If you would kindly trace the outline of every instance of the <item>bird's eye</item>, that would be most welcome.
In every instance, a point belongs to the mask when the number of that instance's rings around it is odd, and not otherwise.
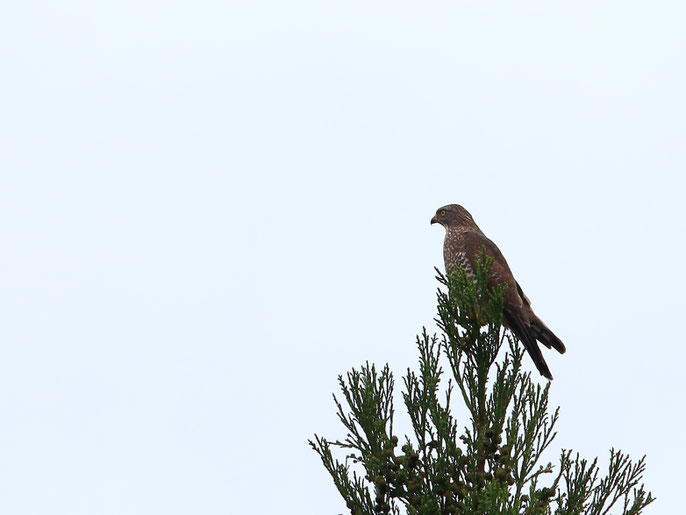
[[[443,218],[446,214],[446,211],[445,210],[441,210],[440,213],[440,214]]]

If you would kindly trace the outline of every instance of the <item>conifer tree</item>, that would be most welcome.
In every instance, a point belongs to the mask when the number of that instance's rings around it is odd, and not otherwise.
[[[559,409],[549,410],[549,381],[543,386],[522,370],[523,351],[511,333],[502,327],[504,289],[488,289],[486,277],[492,261],[483,253],[473,278],[460,269],[447,277],[438,272],[438,324],[441,334],[429,336],[425,329],[417,339],[419,362],[418,371],[408,370],[403,380],[402,398],[412,426],[412,434],[400,438],[394,431],[394,377],[387,365],[380,369],[368,363],[338,378],[343,398],[334,397],[338,416],[348,435],[342,440],[331,440],[315,435],[310,444],[318,454],[352,515],[400,514],[421,515],[468,514],[640,514],[654,499],[641,482],[645,466],[645,456],[636,462],[620,451],[610,450],[609,468],[602,476],[596,459],[589,461],[570,450],[562,450],[558,463],[541,463],[541,456],[555,438]],[[465,404],[470,420],[463,426],[452,413],[457,401]],[[338,448],[343,461],[333,455]]]

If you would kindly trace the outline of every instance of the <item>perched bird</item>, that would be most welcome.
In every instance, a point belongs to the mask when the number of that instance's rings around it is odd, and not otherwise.
[[[520,286],[516,281],[504,257],[498,248],[479,228],[468,211],[460,205],[452,204],[438,209],[435,215],[431,220],[431,224],[438,223],[444,226],[446,233],[443,252],[446,271],[451,272],[458,266],[473,275],[476,269],[476,258],[482,254],[482,249],[485,248],[486,254],[494,260],[489,273],[488,282],[489,287],[503,284],[507,286],[504,299],[503,324],[512,331],[524,345],[540,373],[545,377],[552,380],[552,375],[537,344],[537,340],[548,348],[553,348],[563,354],[566,350],[564,344],[538,317],[532,310],[529,299],[525,296]]]

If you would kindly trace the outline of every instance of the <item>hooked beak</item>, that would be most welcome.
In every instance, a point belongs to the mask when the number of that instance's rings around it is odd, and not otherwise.
[[[431,220],[431,224],[438,223],[439,223],[438,219],[436,215],[434,215]]]

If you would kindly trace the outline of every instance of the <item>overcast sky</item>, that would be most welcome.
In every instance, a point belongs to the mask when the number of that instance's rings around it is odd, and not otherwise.
[[[684,357],[686,106],[686,7],[679,1],[630,2],[290,1],[60,1],[5,2],[0,15],[0,512],[15,515],[338,514],[346,509],[307,440],[315,432],[333,439],[346,436],[336,419],[332,399],[337,375],[368,361],[389,364],[399,376],[416,363],[415,334],[435,316],[434,266],[442,266],[443,229],[428,223],[438,206],[460,202],[499,246],[540,317],[565,341],[567,355],[545,354],[554,376],[552,403],[562,407],[558,436],[547,459],[556,461],[560,448],[573,448],[605,465],[610,446],[647,458],[646,482],[658,499],[651,513],[677,513],[683,506]]]

